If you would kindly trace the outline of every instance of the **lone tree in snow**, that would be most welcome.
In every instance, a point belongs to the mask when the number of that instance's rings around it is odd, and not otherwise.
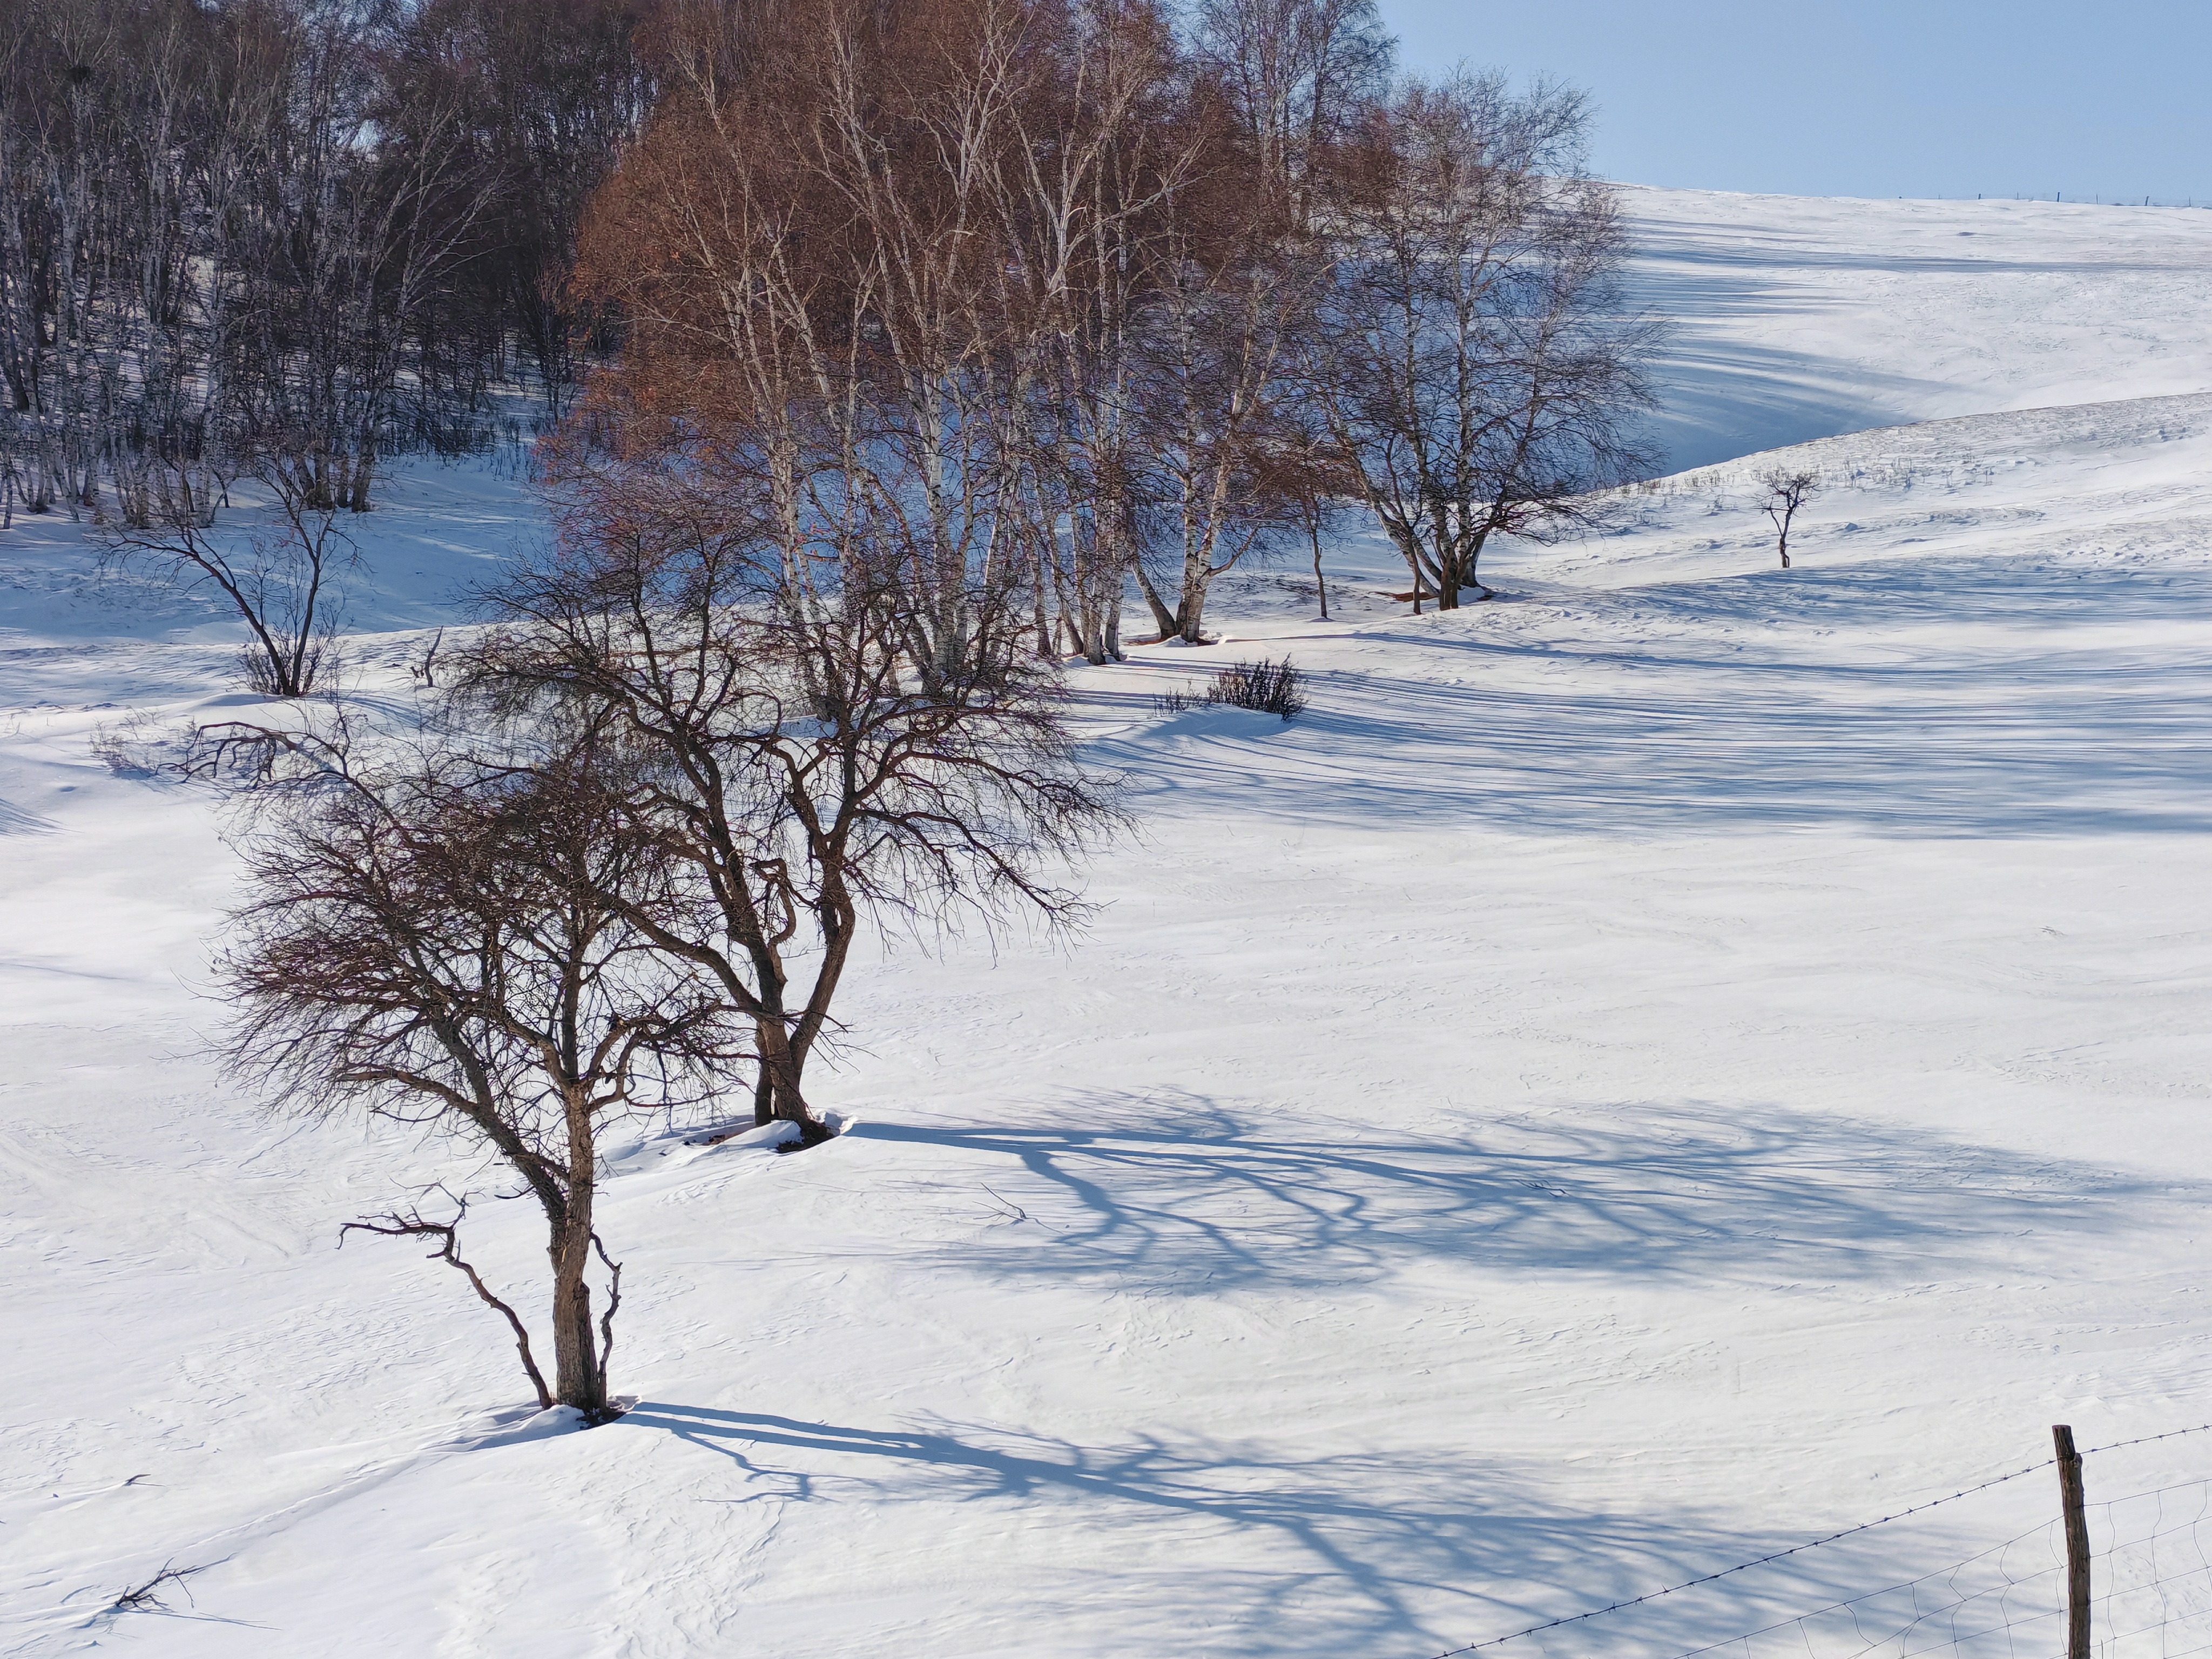
[[[1788,550],[1788,534],[1796,513],[1820,488],[1819,476],[1814,471],[1775,468],[1761,475],[1759,481],[1768,492],[1762,507],[1777,528],[1781,568],[1789,568],[1791,563]]]
[[[233,1066],[277,1103],[313,1112],[357,1109],[448,1137],[508,1169],[544,1212],[551,1270],[555,1386],[547,1389],[523,1322],[457,1253],[459,1212],[439,1221],[410,1208],[352,1224],[372,1232],[429,1238],[511,1326],[542,1408],[558,1403],[603,1415],[620,1268],[606,1256],[594,1223],[600,1132],[618,1117],[670,1109],[701,1095],[739,1058],[744,1029],[728,1021],[717,993],[687,962],[653,948],[645,928],[672,927],[682,905],[665,851],[628,819],[625,783],[594,734],[570,735],[540,754],[390,753],[396,744],[234,728],[217,735],[218,750],[258,761],[265,782],[247,794],[246,895],[217,972],[238,1012],[228,1043]],[[605,1306],[595,1322],[588,1273],[595,1255],[609,1273]]]

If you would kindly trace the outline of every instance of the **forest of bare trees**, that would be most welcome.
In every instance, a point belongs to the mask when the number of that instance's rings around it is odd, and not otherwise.
[[[613,440],[558,451],[555,479],[695,498],[696,510],[756,525],[793,573],[878,554],[901,561],[916,586],[915,658],[933,672],[958,661],[968,587],[1020,590],[1041,654],[1120,655],[1123,589],[1133,584],[1159,636],[1200,643],[1212,584],[1243,561],[1310,535],[1318,502],[1348,495],[1375,511],[1407,557],[1415,596],[1455,606],[1492,533],[1535,534],[1572,517],[1574,498],[1633,473],[1647,330],[1618,313],[1611,284],[1624,245],[1610,191],[1579,171],[1587,110],[1572,94],[1464,76],[1395,85],[1373,8],[1346,0],[1211,0],[1183,15],[1146,4],[1054,6],[957,1],[879,9],[800,0],[769,9],[690,8],[667,21],[660,106],[586,214],[577,262],[578,297],[623,321],[624,350],[592,387],[590,431]]]
[[[276,1100],[435,1125],[507,1171],[544,1209],[554,1280],[555,1385],[545,1386],[520,1319],[457,1255],[459,1219],[398,1208],[362,1225],[431,1240],[514,1327],[542,1400],[604,1412],[616,1279],[592,1319],[597,1146],[607,1122],[741,1095],[809,1147],[832,1133],[807,1096],[807,1061],[837,1034],[833,1002],[865,933],[1080,921],[1066,866],[1121,823],[1110,780],[1085,769],[1063,720],[1059,664],[1122,657],[1125,600],[1143,605],[1154,638],[1202,646],[1215,584],[1284,546],[1320,552],[1333,519],[1369,511],[1406,557],[1413,605],[1458,606],[1490,538],[1571,530],[1586,493],[1632,475],[1650,331],[1615,303],[1624,237],[1611,191],[1581,168],[1588,109],[1572,92],[1479,76],[1398,78],[1371,0],[21,0],[0,24],[0,507],[90,520],[113,568],[221,591],[249,626],[252,682],[281,700],[313,691],[339,623],[334,585],[398,456],[459,456],[526,430],[553,536],[472,594],[485,624],[453,639],[407,731],[329,713],[205,732],[207,771],[243,778],[246,896],[222,963],[238,1067]]]
[[[1610,291],[1624,246],[1610,192],[1579,168],[1588,111],[1572,93],[1459,74],[1430,84],[1392,79],[1389,44],[1364,0],[1204,0],[1183,10],[1134,1],[936,0],[887,9],[842,0],[341,3],[328,0],[25,0],[0,27],[0,513],[66,511],[173,545],[210,526],[241,477],[310,512],[366,512],[395,453],[459,453],[582,409],[549,453],[551,483],[681,477],[693,507],[763,526],[793,570],[895,542],[923,601],[908,623],[931,670],[958,659],[969,577],[1020,586],[1038,651],[1116,658],[1127,590],[1159,635],[1201,642],[1212,584],[1239,562],[1306,538],[1328,502],[1370,508],[1407,558],[1416,603],[1458,604],[1486,538],[1571,522],[1577,495],[1633,472],[1645,335]]]
[[[574,386],[576,351],[597,338],[566,296],[565,266],[583,202],[650,109],[653,86],[632,44],[635,15],[603,0],[555,0],[521,8],[479,0],[356,5],[312,0],[21,0],[0,18],[0,509],[208,526],[238,476],[255,469],[283,475],[311,504],[368,510],[382,461],[396,451],[460,451],[479,445],[500,414],[494,389],[522,386],[557,412]]]

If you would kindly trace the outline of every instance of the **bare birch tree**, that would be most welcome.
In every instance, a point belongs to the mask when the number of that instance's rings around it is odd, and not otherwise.
[[[1173,118],[1180,64],[1165,20],[1143,3],[1102,3],[1075,12],[1066,30],[1038,43],[1046,64],[1035,96],[1016,106],[1017,143],[1000,174],[1000,212],[1015,353],[1013,411],[1034,538],[1036,627],[1042,651],[1062,631],[1071,649],[1095,665],[1122,659],[1122,596],[1136,557],[1141,452],[1142,330],[1146,310],[1157,292],[1172,201],[1195,160]]]

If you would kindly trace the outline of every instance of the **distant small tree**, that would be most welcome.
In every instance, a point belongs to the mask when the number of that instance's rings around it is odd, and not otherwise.
[[[612,1121],[696,1099],[736,1060],[720,997],[689,964],[650,947],[633,918],[678,908],[659,847],[629,827],[619,788],[581,743],[549,757],[431,753],[382,761],[352,742],[233,727],[216,736],[217,752],[254,757],[267,782],[255,791],[244,843],[246,896],[216,971],[237,1012],[228,1048],[234,1071],[259,1085],[272,1103],[309,1112],[354,1109],[434,1132],[507,1168],[543,1209],[552,1277],[553,1389],[547,1390],[522,1321],[456,1252],[459,1212],[443,1221],[400,1209],[351,1224],[371,1232],[428,1238],[512,1328],[539,1401],[604,1414],[620,1269],[606,1255],[595,1224],[601,1133]],[[605,1309],[595,1322],[588,1271],[596,1255],[610,1276]]]
[[[1309,538],[1319,607],[1319,620],[1330,621],[1322,558],[1323,537],[1347,504],[1341,499],[1316,487],[1300,490],[1291,502],[1298,522]]]
[[[1330,620],[1322,560],[1324,536],[1359,503],[1360,477],[1334,444],[1323,418],[1308,403],[1291,410],[1284,420],[1284,438],[1267,456],[1266,463],[1278,476],[1273,483],[1287,505],[1287,516],[1309,542],[1322,621]]]
[[[1788,535],[1796,513],[1820,488],[1819,476],[1814,471],[1775,468],[1760,475],[1759,482],[1767,491],[1762,507],[1777,528],[1781,568],[1789,568],[1791,563],[1788,550]]]

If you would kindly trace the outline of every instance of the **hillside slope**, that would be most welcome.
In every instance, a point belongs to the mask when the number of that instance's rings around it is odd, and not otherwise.
[[[1669,472],[1857,428],[2038,406],[2197,392],[2212,386],[2212,210],[2036,202],[1816,199],[1630,187],[1623,202],[1638,251],[1629,272],[1629,301],[1677,324],[1675,346],[1662,374],[1658,434]]]
[[[939,960],[902,948],[854,975],[849,1049],[822,1093],[857,1127],[802,1158],[641,1132],[617,1155],[603,1229],[626,1270],[616,1384],[641,1403],[606,1429],[547,1436],[528,1422],[502,1334],[445,1267],[334,1232],[448,1163],[356,1126],[262,1119],[221,1085],[202,1053],[204,957],[230,879],[206,803],[101,765],[89,740],[143,708],[168,723],[228,696],[229,642],[204,619],[105,611],[65,531],[0,540],[21,599],[0,669],[0,1012],[12,1065],[0,1088],[14,1417],[0,1515],[0,1645],[22,1654],[600,1656],[1431,1655],[1738,1561],[2036,1460],[2057,1419],[2096,1443],[2211,1418],[2201,1224],[2212,1181],[2202,1084],[2211,1048],[2212,395],[2155,380],[2195,350],[2196,312],[2138,361],[2077,337],[1947,384],[1987,414],[1816,441],[1792,454],[1829,477],[1779,571],[1751,478],[1771,457],[1711,465],[1624,495],[1615,534],[1498,558],[1498,603],[1416,620],[1383,601],[1388,550],[1347,538],[1331,567],[1350,623],[1319,626],[1290,574],[1241,580],[1224,601],[1224,653],[1144,648],[1133,665],[1074,676],[1096,756],[1132,775],[1144,832],[1093,872],[1101,921],[1073,951],[967,939]],[[1962,1556],[2048,1516],[2042,1488],[2008,1487],[1577,1635],[1575,1650],[1673,1653]],[[1713,374],[1784,392],[1748,447],[1786,441],[1815,406],[1858,426],[1893,387],[1824,400],[1890,321],[1893,289],[1838,276],[1800,335],[1757,306],[1702,313]],[[531,521],[496,481],[428,472],[394,490],[362,604],[386,629],[437,620],[436,543],[474,559]],[[1760,238],[1910,240],[1924,207],[1706,198],[1713,266]],[[1229,654],[1289,651],[1315,679],[1307,717],[1153,713],[1151,698]],[[2095,1496],[2212,1474],[2204,1437],[2109,1455]],[[529,1218],[491,1205],[476,1244],[501,1283],[534,1283]],[[102,1611],[167,1564],[204,1568],[168,1615]],[[360,684],[397,696],[412,635],[362,641]],[[2112,221],[2084,219],[2067,258],[2094,265]]]

